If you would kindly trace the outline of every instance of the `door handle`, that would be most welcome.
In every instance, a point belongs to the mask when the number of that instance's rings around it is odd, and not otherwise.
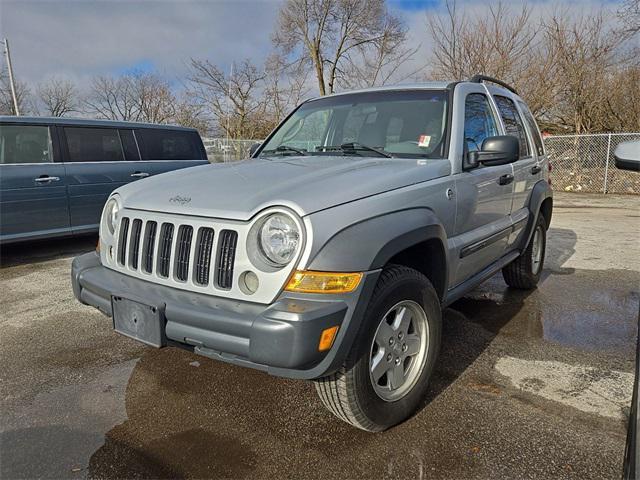
[[[35,178],[34,181],[38,183],[43,183],[55,181],[60,181],[60,177],[55,176],[51,176],[43,175],[42,176]]]
[[[536,165],[531,168],[531,174],[535,175],[541,172],[541,167],[537,165]]]
[[[150,174],[146,172],[141,172],[137,171],[132,174],[129,176],[136,178],[144,178],[150,176]]]
[[[507,185],[511,183],[514,179],[514,175],[510,174],[506,174],[501,176],[500,175],[498,182],[501,185]]]

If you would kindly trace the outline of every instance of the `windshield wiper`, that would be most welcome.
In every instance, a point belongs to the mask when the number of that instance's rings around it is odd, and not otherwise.
[[[388,158],[392,158],[392,155],[382,150],[359,143],[355,142],[348,142],[350,143],[345,143],[338,146],[320,146],[316,147],[316,151],[341,151],[345,152],[368,151],[376,153],[381,156]]]
[[[308,154],[306,150],[304,150],[289,146],[285,145],[281,145],[277,147],[277,148],[269,150],[265,150],[261,153],[280,153],[284,154],[285,153],[292,152],[303,156]]]

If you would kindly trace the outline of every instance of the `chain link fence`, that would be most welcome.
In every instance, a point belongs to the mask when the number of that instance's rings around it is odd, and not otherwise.
[[[551,175],[553,188],[558,191],[600,193],[640,194],[640,175],[636,172],[618,170],[615,166],[613,154],[618,144],[627,141],[640,140],[640,133],[613,133],[609,134],[569,135],[548,136],[543,140],[552,165]],[[204,138],[204,142],[210,162],[230,162],[248,158],[250,146],[261,140],[230,140],[218,138]]]
[[[569,135],[549,136],[544,139],[545,147],[552,166],[551,178],[553,188],[558,191],[577,192],[628,194],[640,194],[640,174],[631,171],[617,170],[613,156],[616,146],[625,141],[640,140],[640,133],[612,133],[605,134]]]

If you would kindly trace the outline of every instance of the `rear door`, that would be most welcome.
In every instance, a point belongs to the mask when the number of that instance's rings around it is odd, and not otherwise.
[[[68,182],[69,212],[72,229],[78,233],[98,230],[101,213],[107,199],[113,190],[126,183],[128,171],[123,149],[122,143],[118,129],[106,127],[65,126],[58,129],[62,141],[65,165]]]
[[[136,163],[131,174],[139,174],[143,177],[174,170],[208,163],[205,150],[199,135],[195,130],[175,130],[167,128],[136,128],[135,137],[142,161]]]
[[[503,95],[498,94],[494,94],[494,98],[504,126],[505,134],[514,136],[519,139],[520,149],[519,159],[513,163],[514,173],[514,192],[511,213],[514,219],[518,221],[527,216],[526,207],[528,196],[532,187],[532,180],[539,177],[540,169],[537,165],[537,157],[532,150],[522,117],[513,99]]]
[[[459,259],[451,287],[460,284],[504,255],[511,228],[510,216],[513,188],[513,169],[511,164],[496,166],[482,166],[464,171],[456,176],[457,211],[455,228],[457,252]],[[481,149],[484,139],[501,134],[499,123],[489,97],[481,87],[471,86],[458,86],[456,92],[464,98],[464,156],[468,152]]]
[[[66,190],[65,170],[63,164],[55,162],[54,145],[51,127],[46,125],[26,124],[0,124],[0,240],[4,242],[27,238],[34,238],[70,232],[70,224]]]

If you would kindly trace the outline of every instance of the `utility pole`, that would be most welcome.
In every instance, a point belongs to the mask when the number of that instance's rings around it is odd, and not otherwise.
[[[7,65],[10,85],[15,114],[16,116],[20,116],[16,92],[14,79],[8,41],[5,37],[4,42],[5,50],[5,54]]]

